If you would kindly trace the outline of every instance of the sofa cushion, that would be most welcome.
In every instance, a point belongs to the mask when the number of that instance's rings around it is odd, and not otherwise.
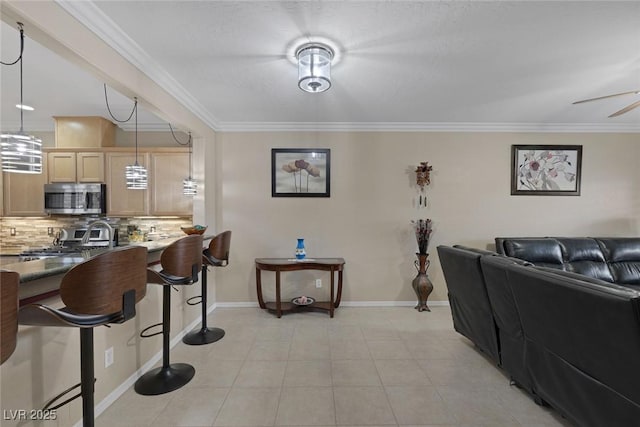
[[[560,244],[562,249],[564,262],[564,270],[580,274],[609,282],[614,282],[614,279],[607,264],[604,254],[598,242],[592,238],[558,238],[557,240]]]
[[[601,247],[608,261],[608,266],[612,275],[612,281],[619,284],[632,285],[640,285],[640,238],[596,238]]]
[[[533,263],[537,265],[554,268],[564,269],[564,262],[562,250],[560,244],[556,239],[542,238],[524,238],[522,239],[509,239],[504,241],[504,254],[510,257],[519,258]]]

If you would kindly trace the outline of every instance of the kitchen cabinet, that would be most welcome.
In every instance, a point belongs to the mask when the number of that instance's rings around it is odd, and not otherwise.
[[[149,190],[132,190],[127,188],[125,174],[126,166],[135,164],[136,158],[135,151],[128,151],[124,152],[106,152],[106,167],[105,180],[107,187],[107,215],[112,216],[131,216],[148,215],[148,194]],[[138,153],[137,160],[140,165],[148,168],[148,161],[149,155],[146,153]]]
[[[99,183],[104,182],[105,178],[104,165],[104,153],[100,152],[50,152],[47,154],[48,160],[48,183]]]
[[[41,174],[3,173],[3,194],[4,208],[3,212],[4,216],[42,216],[46,215],[44,211],[44,186],[47,181],[47,165],[46,156],[43,156],[43,169]]]
[[[151,166],[149,171],[150,181],[150,215],[163,215],[192,216],[193,197],[183,195],[183,180],[189,176],[189,153],[171,152],[169,153],[150,153]]]

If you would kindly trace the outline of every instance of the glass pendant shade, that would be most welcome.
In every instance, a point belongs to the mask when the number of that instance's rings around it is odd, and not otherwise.
[[[42,141],[34,136],[28,135],[21,132],[15,133],[2,133],[0,136],[0,141],[2,164],[2,170],[6,172],[30,174],[38,174],[42,173]]]
[[[330,74],[333,55],[333,51],[327,46],[320,44],[310,44],[302,46],[297,52],[296,55],[298,61],[299,87],[306,92],[317,93],[323,92],[327,90],[331,87],[331,78]]]
[[[197,193],[197,185],[195,181],[190,177],[184,180],[183,181],[183,194],[187,196],[195,196]]]
[[[0,134],[0,154],[2,167],[2,171],[11,173],[42,174],[42,141],[32,135],[28,135],[24,132],[23,121],[23,111],[25,106],[23,100],[23,68],[24,36],[23,23],[17,22],[20,33],[20,55],[17,60],[9,64],[1,63],[4,65],[11,65],[19,63],[20,91],[20,110],[20,131],[15,133],[11,132],[4,132]]]
[[[126,166],[125,174],[127,186],[128,189],[137,189],[142,190],[147,189],[147,170],[136,162],[134,165],[130,165]]]

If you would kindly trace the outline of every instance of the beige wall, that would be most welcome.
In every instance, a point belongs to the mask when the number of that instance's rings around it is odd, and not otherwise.
[[[217,276],[217,302],[256,302],[255,289],[254,257],[292,257],[297,237],[305,238],[308,257],[340,256],[346,258],[344,301],[410,301],[416,299],[410,283],[416,273],[413,264],[417,247],[409,222],[417,218],[432,218],[435,230],[429,247],[431,266],[428,272],[435,286],[429,301],[446,301],[447,294],[436,252],[437,245],[461,244],[485,248],[498,236],[559,236],[607,235],[618,236],[639,235],[640,201],[637,163],[640,156],[640,134],[468,133],[363,133],[274,132],[270,133],[218,133],[219,153],[218,166],[221,170],[221,229],[233,230],[231,265]],[[510,196],[510,148],[512,144],[583,144],[582,196],[577,197]],[[271,198],[270,148],[331,148],[331,197],[327,199]],[[315,278],[329,278],[321,273],[295,272],[282,276],[286,283],[282,298],[291,298],[302,293],[313,296],[318,293],[312,284]],[[432,182],[427,191],[430,201],[429,207],[420,211],[415,206],[415,168],[423,160],[433,165]],[[273,273],[263,273],[266,288],[273,296]]]

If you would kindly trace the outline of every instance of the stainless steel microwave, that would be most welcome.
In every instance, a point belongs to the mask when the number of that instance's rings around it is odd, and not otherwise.
[[[106,184],[45,184],[44,189],[44,198],[45,212],[52,214],[74,214],[78,215],[89,214],[106,214]]]

